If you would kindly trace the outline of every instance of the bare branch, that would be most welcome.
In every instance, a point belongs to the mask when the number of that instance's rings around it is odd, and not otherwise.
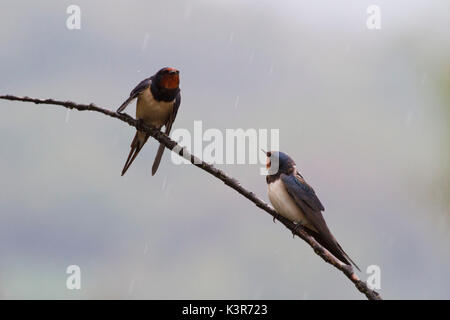
[[[32,102],[36,104],[42,104],[57,105],[72,109],[76,109],[80,111],[94,111],[102,113],[111,117],[119,119],[125,122],[139,130],[146,132],[161,143],[167,148],[189,160],[192,164],[209,173],[251,201],[258,207],[270,214],[273,218],[279,221],[295,235],[299,236],[312,247],[316,254],[320,256],[325,261],[344,273],[347,278],[351,280],[357,289],[366,296],[369,300],[381,300],[379,293],[369,288],[365,282],[359,279],[352,267],[343,263],[336,258],[323,247],[302,228],[296,228],[296,225],[289,220],[280,215],[271,207],[265,202],[260,199],[252,192],[242,187],[238,180],[228,176],[222,171],[192,155],[189,152],[156,128],[148,126],[143,123],[136,120],[127,114],[121,114],[99,107],[94,104],[79,104],[69,101],[61,101],[50,99],[38,99],[27,97],[20,97],[9,95],[0,95],[0,99],[15,101]]]

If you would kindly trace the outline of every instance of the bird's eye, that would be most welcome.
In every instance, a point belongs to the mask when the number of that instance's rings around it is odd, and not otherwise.
[[[270,157],[272,156],[272,153],[271,152],[267,152],[267,156]]]

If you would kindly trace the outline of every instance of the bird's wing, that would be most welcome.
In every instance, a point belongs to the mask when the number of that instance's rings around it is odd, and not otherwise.
[[[359,271],[358,267],[344,251],[331,233],[325,221],[321,212],[324,208],[314,191],[312,187],[307,184],[298,172],[294,175],[281,174],[280,177],[288,193],[300,208],[308,221],[313,225],[318,232],[311,230],[311,231],[306,227],[307,231],[323,246],[337,258],[347,264],[353,263]]]
[[[166,128],[165,132],[168,136],[170,133],[171,129],[176,117],[179,107],[181,103],[181,94],[182,93],[178,92],[177,96],[176,96],[172,112],[170,117],[167,123],[166,124]]]
[[[170,133],[171,129],[176,117],[181,101],[181,94],[179,91],[177,96],[176,96],[172,112],[165,126],[165,132],[168,136]],[[158,168],[163,154],[166,147],[162,144],[160,144],[154,162],[152,166],[152,174],[153,176],[156,172]]]
[[[289,194],[300,208],[303,212],[308,220],[319,232],[324,233],[329,232],[328,228],[322,215],[321,211],[325,209],[316,195],[312,187],[307,184],[301,176],[296,174],[292,175],[281,174],[280,177],[286,189]]]
[[[146,89],[150,87],[153,76],[142,81],[131,91],[130,96],[127,100],[125,100],[122,104],[117,110],[116,112],[119,113],[123,111],[128,105],[128,104],[136,98],[137,98],[140,93]]]
[[[300,174],[297,172],[293,175],[286,175],[282,176],[282,180],[286,187],[288,186],[296,190],[295,195],[300,199],[304,201],[306,205],[308,205],[312,210],[317,211],[323,211],[325,210],[322,204],[316,195],[314,189],[308,184],[306,182]]]

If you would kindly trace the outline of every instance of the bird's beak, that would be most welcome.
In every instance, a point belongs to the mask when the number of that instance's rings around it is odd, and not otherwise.
[[[267,151],[265,151],[265,150],[261,148],[261,150],[267,157]]]

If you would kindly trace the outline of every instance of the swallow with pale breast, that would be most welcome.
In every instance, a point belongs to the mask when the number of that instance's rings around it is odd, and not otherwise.
[[[299,225],[304,227],[304,230],[338,259],[348,265],[353,264],[360,272],[359,268],[344,251],[330,231],[326,223],[322,214],[324,207],[316,195],[313,189],[305,180],[297,170],[295,162],[285,153],[272,151],[266,152],[267,158],[267,164],[268,174],[265,179],[268,185],[268,196],[277,213]]]
[[[130,96],[116,111],[120,114],[133,100],[137,98],[136,109],[136,118],[146,124],[160,129],[165,125],[165,132],[168,136],[176,117],[181,101],[181,95],[179,85],[179,70],[165,66],[154,75],[142,81],[131,91]],[[131,149],[121,174],[123,176],[133,162],[145,143],[150,136],[145,132],[137,131],[131,144]],[[165,148],[163,144],[160,144],[152,168],[152,176],[156,173],[162,157]]]

